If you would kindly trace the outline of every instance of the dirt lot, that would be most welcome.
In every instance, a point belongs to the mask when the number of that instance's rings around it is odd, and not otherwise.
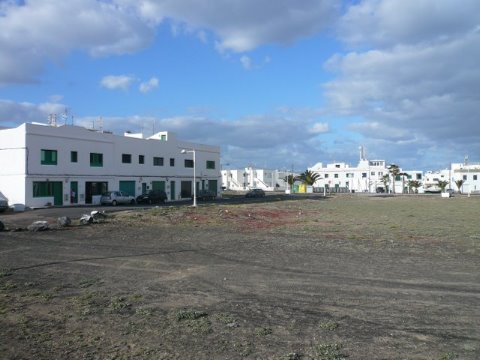
[[[62,229],[43,232],[0,232],[0,359],[261,359],[433,359],[437,360],[480,359],[480,198],[390,197],[339,196],[330,198],[229,205],[210,204],[197,207],[169,207],[121,212],[109,217],[105,223],[86,226],[73,225]],[[15,215],[0,219],[12,229]]]

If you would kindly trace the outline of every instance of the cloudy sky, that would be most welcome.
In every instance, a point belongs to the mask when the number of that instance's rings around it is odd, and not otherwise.
[[[359,145],[365,146],[368,159],[386,159],[408,170],[444,169],[451,162],[462,162],[466,154],[472,162],[480,160],[480,1],[476,0],[274,0],[0,0],[0,127],[12,127],[27,121],[46,122],[49,114],[58,114],[58,121],[105,129],[121,135],[126,130],[151,135],[153,131],[167,130],[176,132],[181,139],[221,146],[223,167],[294,168],[301,171],[318,162],[344,161],[356,166]]]

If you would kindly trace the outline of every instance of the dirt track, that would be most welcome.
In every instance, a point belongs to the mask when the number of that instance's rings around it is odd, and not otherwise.
[[[285,203],[203,207],[196,209],[164,209],[117,215],[104,224],[37,233],[23,232],[0,233],[0,311],[1,317],[0,354],[2,358],[77,358],[238,359],[376,359],[480,359],[480,271],[478,229],[469,227],[462,233],[425,234],[406,225],[404,229],[392,226],[392,218],[384,219],[383,228],[365,224],[366,214],[357,219],[346,213],[352,205],[366,208],[373,205],[376,218],[386,213],[370,200],[346,198]],[[454,207],[464,206],[459,201]]]

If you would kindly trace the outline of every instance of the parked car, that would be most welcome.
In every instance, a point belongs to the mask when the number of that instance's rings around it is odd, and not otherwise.
[[[103,205],[107,204],[115,206],[118,204],[135,204],[135,197],[125,192],[121,191],[110,191],[103,193],[100,200],[101,204]]]
[[[151,190],[147,192],[140,195],[136,198],[136,202],[139,203],[153,204],[154,203],[165,203],[167,199],[167,195],[165,191],[159,190]]]
[[[210,190],[205,189],[203,190],[199,190],[196,192],[196,196],[197,200],[214,200],[216,197],[216,193]],[[193,200],[193,196],[192,194],[192,198]]]
[[[0,192],[0,212],[2,212],[6,211],[9,207],[8,203],[8,199]]]
[[[265,197],[265,192],[261,189],[252,189],[246,193],[245,197],[250,198]]]

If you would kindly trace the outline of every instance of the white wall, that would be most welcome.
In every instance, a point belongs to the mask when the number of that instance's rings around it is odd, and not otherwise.
[[[173,199],[178,199],[181,189],[181,181],[193,181],[193,168],[185,168],[184,159],[192,159],[192,153],[181,154],[181,149],[196,149],[196,167],[197,182],[201,184],[203,179],[206,187],[208,181],[217,180],[217,193],[221,193],[220,160],[220,147],[178,141],[174,134],[162,133],[168,135],[166,140],[132,138],[94,131],[75,126],[64,126],[56,127],[31,124],[24,124],[14,129],[0,130],[0,188],[11,201],[21,202],[29,206],[38,202],[33,197],[33,181],[58,181],[63,183],[63,203],[69,203],[70,184],[72,180],[78,182],[79,205],[84,203],[86,181],[108,182],[109,189],[118,189],[120,180],[136,181],[135,191],[137,196],[141,191],[143,182],[151,188],[152,181],[166,181],[167,193],[170,197],[169,187],[171,181],[176,181],[176,193]],[[57,165],[41,165],[41,149],[57,151]],[[103,153],[103,167],[90,167],[90,153]],[[153,166],[153,157],[164,157],[164,166]],[[132,161],[128,164],[122,163],[122,154],[131,154]],[[79,159],[75,164],[71,162],[71,151],[76,151]],[[207,169],[206,161],[215,161],[215,169]],[[144,164],[139,164],[139,155],[144,155]],[[175,166],[170,166],[170,158],[174,158]]]

